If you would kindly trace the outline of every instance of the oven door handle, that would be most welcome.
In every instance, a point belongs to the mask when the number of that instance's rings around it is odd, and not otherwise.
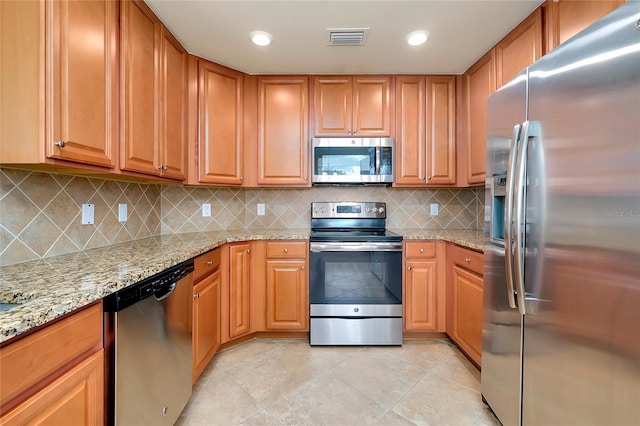
[[[402,243],[400,242],[335,242],[328,243],[314,242],[310,242],[310,252],[355,252],[378,251],[402,251]]]

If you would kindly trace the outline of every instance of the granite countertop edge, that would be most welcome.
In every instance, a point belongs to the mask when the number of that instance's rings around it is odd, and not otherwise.
[[[227,243],[260,240],[309,240],[309,229],[247,229],[247,230],[203,232],[161,235],[19,264],[0,267],[0,303],[14,303],[18,305],[0,313],[0,344],[76,310],[89,305],[119,290],[162,271],[167,268],[191,259]],[[474,250],[482,251],[482,231],[448,230],[410,230],[393,230],[403,235],[406,240],[419,239],[442,240],[449,241]]]

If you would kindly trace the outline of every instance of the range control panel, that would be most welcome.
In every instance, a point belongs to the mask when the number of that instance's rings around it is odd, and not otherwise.
[[[363,218],[386,219],[386,203],[382,202],[311,202],[311,219],[330,218]]]

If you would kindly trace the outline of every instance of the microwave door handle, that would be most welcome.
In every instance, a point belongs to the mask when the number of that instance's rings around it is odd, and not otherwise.
[[[510,146],[509,159],[506,179],[507,183],[505,214],[505,266],[507,290],[507,295],[509,307],[513,309],[517,308],[515,296],[513,261],[513,243],[512,239],[513,219],[513,207],[515,182],[514,182],[517,160],[518,149],[520,141],[521,131],[522,127],[521,124],[515,124],[513,131],[512,145]]]
[[[375,172],[376,176],[379,176],[380,175],[380,171],[381,151],[381,147],[376,147],[375,150]]]

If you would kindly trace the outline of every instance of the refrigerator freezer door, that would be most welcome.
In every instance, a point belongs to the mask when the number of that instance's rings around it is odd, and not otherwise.
[[[529,119],[538,122],[540,136],[530,147],[527,181],[525,280],[527,313],[524,318],[523,365],[523,425],[640,425],[640,247],[640,31],[635,28],[640,18],[640,2],[632,0],[534,64],[529,71]]]
[[[526,120],[526,72],[522,72],[490,97],[488,108],[487,171],[487,187],[485,191],[485,229],[483,307],[483,344],[481,385],[483,397],[504,426],[518,425],[520,420],[521,334],[521,316],[518,311],[510,306],[509,295],[513,299],[514,293],[509,294],[505,264],[505,248],[512,236],[509,232],[504,232],[504,239],[498,238],[497,228],[511,226],[504,221],[505,209],[511,194],[507,191],[498,191],[495,184],[496,180],[502,181],[506,178],[510,154],[514,145],[514,127]],[[511,181],[500,186],[509,188]]]

